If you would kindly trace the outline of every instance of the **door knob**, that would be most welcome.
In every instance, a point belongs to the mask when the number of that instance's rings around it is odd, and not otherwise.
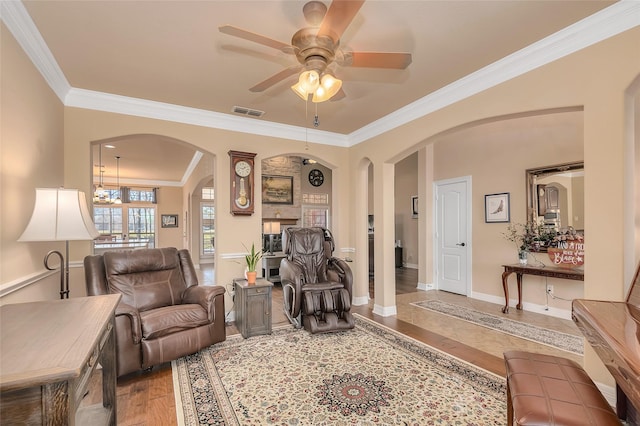
[[[464,241],[463,243],[457,243],[456,245],[464,247],[465,245]]]

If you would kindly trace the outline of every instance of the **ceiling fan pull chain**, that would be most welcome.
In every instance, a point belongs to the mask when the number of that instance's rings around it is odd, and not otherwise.
[[[315,128],[317,128],[318,127],[320,123],[319,122],[319,118],[317,110],[318,109],[318,105],[319,104],[315,103],[315,110],[314,123],[313,123]]]

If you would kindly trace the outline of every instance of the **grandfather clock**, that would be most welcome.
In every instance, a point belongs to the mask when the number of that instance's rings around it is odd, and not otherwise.
[[[229,151],[230,161],[230,195],[231,213],[234,215],[252,215],[254,212],[254,175],[255,177],[254,163],[255,153],[251,153],[235,151]]]

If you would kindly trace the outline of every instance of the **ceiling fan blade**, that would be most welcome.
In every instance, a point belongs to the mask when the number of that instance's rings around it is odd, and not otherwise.
[[[322,22],[317,35],[320,36],[330,36],[336,44],[339,39],[340,39],[343,33],[352,21],[364,2],[364,0],[333,0]]]
[[[288,67],[263,81],[248,89],[252,92],[261,92],[276,84],[290,76],[295,74],[299,72],[303,67],[300,65],[295,65],[297,66]]]
[[[406,69],[412,61],[412,55],[408,53],[378,52],[343,52],[343,57],[340,65],[344,66],[376,68],[399,69]]]
[[[237,37],[279,50],[285,53],[293,54],[293,47],[290,45],[246,30],[236,27],[228,25],[219,27],[219,31],[225,34]]]

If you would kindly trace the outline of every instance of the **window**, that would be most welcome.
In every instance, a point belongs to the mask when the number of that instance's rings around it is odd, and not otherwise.
[[[303,193],[302,196],[302,203],[305,204],[328,204],[329,202],[329,195],[325,193],[311,194],[307,193]]]
[[[214,200],[214,188],[210,187],[206,187],[202,188],[202,193],[201,195],[203,200]]]
[[[94,222],[99,233],[102,235],[110,236],[112,241],[118,242],[122,242],[126,237],[129,242],[134,242],[138,240],[148,240],[148,247],[155,247],[155,208],[144,208],[127,206],[109,207],[105,207],[94,205]]]
[[[113,236],[116,238],[122,239],[123,222],[122,211],[122,207],[94,207],[94,221],[96,228],[101,235],[108,235]]]
[[[128,225],[129,241],[134,240],[144,240],[148,241],[148,247],[150,248],[155,247],[155,208],[141,207],[128,207]]]
[[[156,189],[138,189],[130,188],[129,193],[128,202],[143,202],[156,203]]]
[[[215,239],[215,211],[213,203],[202,203],[201,207],[201,255],[214,255]]]
[[[320,227],[329,228],[329,211],[328,207],[316,207],[302,206],[302,217],[303,227]]]

